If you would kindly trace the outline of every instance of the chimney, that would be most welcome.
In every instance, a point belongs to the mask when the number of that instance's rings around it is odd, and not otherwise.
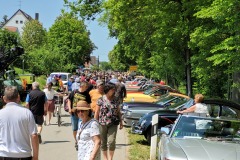
[[[37,20],[38,22],[39,18],[39,13],[35,13],[35,20]]]

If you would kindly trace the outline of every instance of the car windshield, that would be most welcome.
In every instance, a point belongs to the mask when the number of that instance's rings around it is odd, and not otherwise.
[[[185,107],[187,102],[188,104],[189,100],[187,99],[181,99],[183,100],[179,101],[178,102],[167,107],[167,109],[172,110],[178,110],[178,109],[183,107],[184,105]]]
[[[67,75],[64,74],[60,74],[61,76],[61,80],[64,81],[68,81],[68,79]],[[51,74],[52,79],[55,75],[57,75],[59,76],[59,74]]]
[[[165,104],[165,103],[171,101],[169,100],[176,98],[173,96],[168,94],[162,97],[161,95],[161,98],[156,102],[154,103],[162,105]]]
[[[201,117],[189,116],[185,115],[187,116],[180,116],[176,123],[176,125],[173,130],[171,134],[173,134],[170,136],[177,138],[201,138],[211,140],[215,140],[220,141],[218,140],[231,141],[235,141],[239,143],[240,143],[240,121],[236,119],[232,120],[223,119],[206,117]]]

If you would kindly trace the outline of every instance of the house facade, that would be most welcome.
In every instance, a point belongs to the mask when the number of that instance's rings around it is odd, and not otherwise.
[[[20,36],[21,36],[23,32],[23,28],[26,22],[27,22],[33,19],[32,17],[20,9],[18,11],[14,13],[12,17],[8,19],[8,20],[4,25],[2,28],[5,28],[9,30],[10,31],[16,32],[20,34]],[[36,19],[38,20],[38,13],[36,13],[35,18]]]

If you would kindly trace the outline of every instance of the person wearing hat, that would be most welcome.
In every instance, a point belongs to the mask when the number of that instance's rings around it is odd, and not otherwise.
[[[82,120],[79,124],[77,133],[76,137],[78,145],[78,160],[99,160],[100,158],[100,146],[101,142],[100,135],[99,123],[94,119],[91,117],[92,113],[91,109],[88,103],[85,101],[80,100],[77,104],[77,107],[72,108],[72,112]]]
[[[97,100],[104,95],[104,85],[103,81],[99,80],[98,82],[97,80],[97,88],[90,91],[89,94],[91,98],[91,106],[90,104],[93,113],[95,113],[95,109],[97,104]]]

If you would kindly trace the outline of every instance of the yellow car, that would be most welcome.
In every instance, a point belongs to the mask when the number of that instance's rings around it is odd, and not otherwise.
[[[132,102],[130,101],[135,102],[155,102],[157,99],[156,98],[149,95],[148,95],[141,93],[128,93],[127,96],[128,97],[124,99],[124,102]]]

